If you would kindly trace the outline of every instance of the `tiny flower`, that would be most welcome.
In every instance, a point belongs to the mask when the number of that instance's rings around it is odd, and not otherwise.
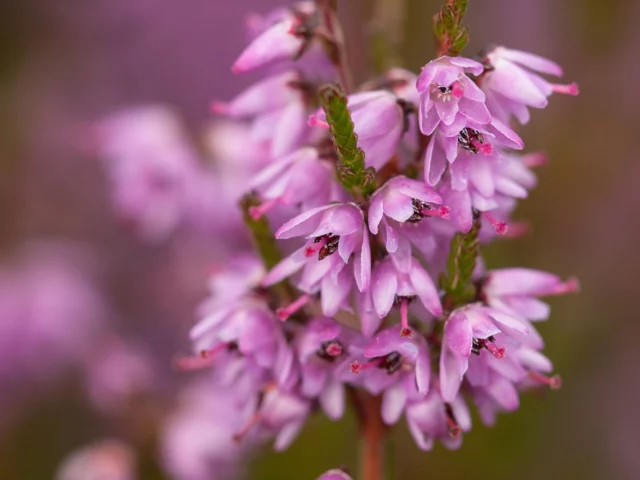
[[[276,437],[274,447],[276,451],[283,451],[293,442],[303,427],[311,408],[311,402],[302,396],[276,387],[268,387],[264,393],[261,401],[254,412],[249,418],[241,429],[236,432],[234,439],[239,443],[250,432],[255,428],[259,431]]]
[[[354,375],[363,374],[363,384],[372,394],[377,395],[396,384],[401,383],[403,388],[411,395],[415,390],[420,395],[425,395],[429,389],[430,375],[430,365],[428,345],[423,337],[417,335],[410,337],[403,337],[398,327],[389,327],[379,333],[369,342],[364,351],[364,355],[369,361],[363,364],[356,360],[351,363],[350,370]]]
[[[387,217],[399,223],[409,222],[416,223],[426,218],[435,217],[448,218],[448,207],[440,206],[442,199],[437,193],[422,182],[402,176],[396,176],[389,180],[372,195],[369,211],[369,229],[374,235],[378,234],[379,226],[381,221],[385,229],[387,251],[392,253],[397,251],[399,241],[398,234],[392,223],[388,221]]]
[[[394,303],[399,305],[402,326],[401,336],[412,336],[408,321],[408,309],[409,303],[418,298],[427,310],[436,317],[442,314],[442,307],[439,294],[434,282],[418,261],[412,259],[410,263],[410,269],[406,272],[399,270],[390,258],[376,262],[372,275],[371,289],[373,302],[376,312],[380,318],[386,317]]]
[[[348,106],[354,125],[354,130],[358,137],[358,147],[365,152],[365,163],[367,167],[372,167],[379,169],[387,163],[393,156],[404,131],[404,114],[397,97],[393,93],[382,90],[353,94],[348,97]],[[313,126],[321,126],[328,128],[324,112],[318,112],[309,118],[309,123]]]
[[[232,71],[237,74],[245,73],[278,60],[292,59],[301,54],[309,41],[309,36],[305,31],[304,24],[315,8],[312,2],[299,2],[291,9],[282,12],[277,21],[257,35],[239,56],[232,66]]]
[[[304,211],[326,204],[333,199],[332,195],[335,187],[333,168],[329,163],[320,159],[316,149],[309,147],[304,147],[272,163],[256,175],[249,184],[250,188],[258,191],[263,201],[261,205],[250,208],[249,212],[255,220],[278,205],[299,205]]]
[[[344,412],[345,398],[344,385],[335,375],[336,371],[345,369],[352,359],[350,352],[350,346],[361,336],[356,332],[341,325],[332,318],[313,318],[304,328],[302,332],[296,337],[295,348],[301,364],[301,393],[306,396],[312,398],[318,397],[321,405],[329,417],[335,420],[340,418]]]
[[[421,450],[428,451],[433,448],[434,440],[439,439],[448,449],[457,449],[461,445],[462,439],[461,432],[471,430],[471,417],[467,405],[459,394],[451,402],[446,402],[437,390],[433,387],[426,397],[418,399],[409,403],[406,408],[406,417],[410,432]]]
[[[419,118],[421,131],[426,135],[431,135],[441,122],[445,125],[460,131],[470,121],[476,124],[485,124],[491,122],[491,116],[485,104],[485,94],[464,72],[468,72],[478,76],[483,70],[482,64],[475,61],[461,57],[444,57],[429,62],[422,70],[415,85],[420,93],[420,105]]]
[[[486,350],[498,360],[504,359],[507,350],[496,341],[496,336],[501,333],[513,337],[521,338],[531,333],[525,324],[517,319],[495,309],[484,307],[478,304],[471,304],[453,312],[445,324],[440,361],[440,383],[442,396],[445,401],[452,401],[458,393],[464,375],[469,367],[469,358],[472,353],[479,355],[482,350]]]
[[[276,238],[286,239],[304,235],[307,240],[305,245],[283,260],[270,271],[263,281],[263,285],[268,286],[278,282],[303,268],[302,276],[297,285],[304,291],[312,293],[322,289],[322,300],[331,303],[329,310],[335,310],[348,294],[351,280],[350,276],[340,276],[341,271],[349,264],[353,254],[353,275],[360,291],[368,290],[371,274],[371,258],[368,234],[365,229],[363,214],[359,207],[351,203],[326,205],[307,211],[287,222],[276,232]],[[332,315],[324,309],[325,315]]]
[[[328,471],[321,475],[317,480],[352,480],[352,477],[347,474],[344,470],[340,469],[334,469],[329,471]]]
[[[511,315],[531,320],[544,320],[548,318],[549,308],[547,304],[541,301],[537,297],[552,295],[559,295],[578,292],[579,288],[578,280],[574,278],[564,281],[557,276],[546,272],[522,268],[495,269],[488,273],[482,285],[481,293],[487,304],[496,309],[501,310]]]
[[[74,451],[66,457],[59,467],[55,477],[56,480],[135,480],[136,462],[135,453],[131,446],[116,440],[106,439],[84,446]]]
[[[451,182],[454,189],[463,190],[467,188],[469,170],[474,162],[479,158],[485,157],[487,160],[498,161],[501,157],[499,149],[506,148],[521,150],[524,145],[519,136],[506,125],[494,118],[490,123],[484,125],[468,122],[465,128],[455,131],[447,131],[441,128],[433,135],[425,152],[425,181],[431,186],[436,185],[449,165],[451,172]]]
[[[542,57],[529,53],[517,50],[508,49],[504,47],[496,47],[487,54],[484,60],[486,64],[486,70],[481,80],[481,86],[487,94],[487,104],[492,112],[503,121],[508,122],[512,114],[523,124],[527,124],[530,117],[527,107],[544,108],[549,103],[547,99],[553,92],[577,96],[580,90],[575,82],[568,85],[553,84],[542,78],[537,72],[557,76],[562,76],[563,72],[561,67],[556,63]]]

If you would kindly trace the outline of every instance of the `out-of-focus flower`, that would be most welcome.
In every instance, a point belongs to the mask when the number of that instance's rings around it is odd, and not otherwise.
[[[494,48],[487,53],[484,59],[485,65],[485,72],[480,81],[480,85],[487,94],[487,104],[493,115],[505,122],[509,121],[512,115],[516,117],[520,123],[524,124],[528,123],[530,115],[527,107],[540,108],[546,107],[548,103],[548,97],[553,93],[558,93],[572,95],[579,95],[579,88],[575,82],[568,85],[550,83],[537,73],[546,74],[559,77],[563,75],[563,70],[557,63],[539,56],[530,53],[498,46]]]
[[[348,473],[341,469],[334,469],[329,471],[328,471],[321,475],[317,480],[352,480],[352,477],[348,475]]]
[[[404,130],[404,123],[403,110],[398,102],[398,97],[388,91],[380,90],[378,91],[357,93],[349,96],[347,105],[350,111],[354,126],[354,130],[358,137],[358,147],[364,151],[366,166],[380,169],[393,157]],[[309,118],[309,123],[314,126],[318,125],[327,128],[326,119],[324,112],[318,112]]]
[[[68,455],[61,464],[56,474],[56,480],[136,480],[134,452],[129,445],[117,440],[102,440],[83,447]]]

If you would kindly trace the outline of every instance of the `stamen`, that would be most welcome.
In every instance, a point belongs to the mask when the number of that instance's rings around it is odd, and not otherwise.
[[[529,377],[534,380],[542,384],[547,385],[553,390],[557,390],[561,388],[562,382],[561,376],[556,374],[550,377],[548,377],[537,372],[529,372]]]
[[[575,82],[571,82],[573,83],[567,85],[559,84],[551,84],[553,92],[557,93],[570,95],[575,96],[579,95],[579,85]]]
[[[483,216],[487,219],[494,228],[498,235],[505,235],[508,230],[508,225],[506,222],[500,221],[487,212],[483,212]]]
[[[571,293],[579,293],[580,287],[578,279],[574,277],[570,277],[566,282],[560,284],[548,294],[554,294],[559,295]]]
[[[408,322],[408,299],[405,297],[401,297],[400,308],[401,323],[402,327],[400,333],[400,337],[412,337],[412,331],[409,327]]]
[[[286,307],[276,309],[276,314],[281,321],[285,321],[293,314],[306,305],[311,298],[311,295],[307,294],[304,294],[288,306]]]
[[[242,426],[240,430],[235,433],[232,438],[233,438],[234,442],[239,443],[253,427],[261,422],[262,418],[262,412],[255,412],[249,419],[244,426]]]
[[[249,214],[254,221],[258,221],[262,216],[274,207],[281,201],[281,197],[277,197],[266,201],[259,205],[255,206],[251,206],[248,210]]]
[[[307,124],[312,127],[316,127],[329,128],[329,124],[325,121],[320,119],[315,115],[311,115],[307,120]]]
[[[530,232],[531,228],[530,224],[527,222],[513,222],[508,225],[507,231],[503,235],[504,238],[519,238],[524,236]]]

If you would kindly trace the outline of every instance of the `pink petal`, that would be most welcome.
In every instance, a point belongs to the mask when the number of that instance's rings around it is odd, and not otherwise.
[[[410,274],[411,282],[419,298],[427,310],[437,317],[442,314],[442,307],[437,289],[436,288],[433,281],[427,272],[420,266],[418,262],[413,262]]]
[[[393,305],[397,289],[397,275],[393,266],[388,260],[384,260],[377,263],[373,271],[371,289],[373,302],[376,312],[380,318],[386,317]]]
[[[286,239],[308,234],[310,232],[316,229],[323,218],[317,214],[336,207],[335,205],[327,205],[325,206],[319,207],[306,211],[283,224],[278,230],[275,235],[276,238],[281,239]]]
[[[436,137],[432,137],[426,150],[425,155],[425,181],[432,186],[436,185],[444,173],[447,163],[443,150],[437,144]]]
[[[307,258],[304,253],[305,247],[299,249],[292,254],[281,261],[273,268],[267,274],[263,279],[261,283],[262,286],[269,286],[278,283],[297,271],[306,263]]]
[[[382,195],[380,189],[373,194],[368,212],[369,228],[372,234],[376,235],[378,232],[380,222],[383,216],[383,204]]]
[[[563,69],[556,63],[543,57],[530,53],[518,50],[503,48],[505,47],[499,47],[494,50],[495,54],[510,61],[515,62],[536,71],[556,76],[563,76]]]
[[[399,383],[387,389],[383,394],[381,409],[381,416],[386,425],[394,425],[400,418],[404,409],[407,400],[405,391],[403,385]]]

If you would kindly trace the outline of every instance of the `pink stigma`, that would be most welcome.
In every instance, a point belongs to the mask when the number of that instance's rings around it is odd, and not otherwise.
[[[426,217],[439,217],[443,219],[449,219],[450,211],[449,207],[445,206],[442,206],[436,209],[433,209],[425,207],[420,210],[420,214]]]
[[[450,86],[451,92],[451,94],[454,98],[459,99],[463,97],[464,91],[464,90],[460,82],[456,81]]]
[[[483,214],[493,227],[498,235],[505,235],[508,230],[508,223],[498,220],[490,214],[485,211]]]
[[[508,225],[508,228],[504,235],[505,238],[519,238],[524,236],[530,232],[531,228],[529,223],[525,222],[516,222]]]
[[[248,210],[249,214],[254,221],[258,221],[262,216],[274,207],[280,202],[280,197],[268,200],[257,206],[251,206]]]
[[[408,300],[405,296],[401,298],[400,309],[401,323],[402,327],[400,331],[400,337],[412,337],[412,332],[408,324]]]
[[[213,113],[218,114],[225,115],[229,113],[229,107],[228,103],[220,101],[214,100],[210,105],[210,109]]]
[[[580,93],[578,84],[575,82],[571,82],[573,83],[567,85],[557,84],[552,84],[552,88],[555,93],[565,94],[573,96],[576,96]]]
[[[312,295],[304,294],[288,306],[286,307],[276,309],[276,314],[281,321],[285,321],[293,314],[303,307],[310,299]]]
[[[496,346],[492,341],[484,339],[486,340],[479,340],[480,344],[492,354],[495,358],[499,359],[503,359],[506,355],[506,348]]]
[[[533,168],[543,166],[548,164],[549,162],[548,156],[542,152],[535,152],[528,154],[524,155],[521,159],[523,164],[529,168]]]
[[[307,124],[312,127],[316,127],[329,128],[329,124],[325,121],[320,119],[315,115],[311,115],[307,120]]]
[[[340,356],[343,352],[343,349],[341,344],[337,342],[331,342],[325,349],[326,353],[330,356],[332,357],[336,357]]]
[[[491,155],[493,152],[493,148],[491,144],[489,143],[481,143],[475,139],[471,141],[472,145],[481,153],[486,156]]]
[[[304,253],[305,257],[312,257],[318,252],[328,243],[329,239],[328,237],[323,237],[325,238],[321,238],[318,242],[315,242],[305,248]]]
[[[557,390],[561,388],[562,384],[562,379],[560,375],[555,375],[548,377],[539,373],[535,372],[529,372],[529,377],[535,381],[544,385],[546,385],[553,390]]]

